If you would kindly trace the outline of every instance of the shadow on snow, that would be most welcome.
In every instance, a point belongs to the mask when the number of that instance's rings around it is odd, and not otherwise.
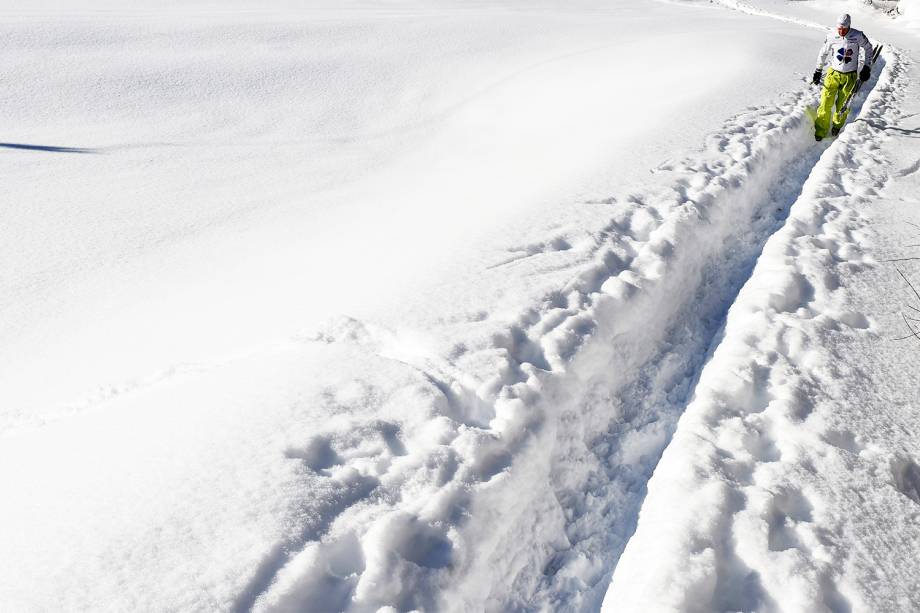
[[[29,144],[0,142],[0,148],[42,152],[63,153],[86,154],[95,154],[101,151],[97,149],[73,147],[69,147]]]

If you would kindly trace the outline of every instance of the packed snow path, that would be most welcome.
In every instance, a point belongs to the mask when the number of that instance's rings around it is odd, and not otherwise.
[[[479,275],[511,289],[515,278],[540,289],[513,313],[470,308],[451,311],[428,330],[345,317],[320,329],[176,368],[104,395],[78,420],[58,415],[15,426],[0,448],[0,479],[12,494],[3,506],[0,602],[18,610],[377,610],[527,610],[654,609],[879,610],[915,607],[912,570],[894,564],[917,554],[914,523],[919,458],[911,431],[916,352],[887,353],[881,341],[907,333],[895,312],[909,302],[911,219],[891,230],[885,258],[870,254],[874,235],[866,207],[883,205],[878,221],[900,220],[919,159],[889,147],[893,138],[910,138],[915,66],[905,52],[891,51],[859,117],[835,143],[814,144],[805,112],[816,92],[805,84],[734,116],[707,137],[703,150],[663,163],[635,187],[572,206],[580,212],[552,232],[512,247]],[[900,366],[903,378],[889,381],[906,393],[883,396],[865,380],[885,379]],[[858,288],[877,284],[882,269],[888,302],[873,302]],[[630,540],[652,471],[656,471],[635,537]],[[151,457],[155,469],[134,473],[136,456]],[[873,420],[887,401],[902,409]],[[903,260],[902,277],[881,259]],[[264,483],[278,484],[282,495],[266,496]],[[676,426],[678,431],[659,468],[655,467]],[[867,513],[863,519],[839,511],[852,507]],[[130,468],[107,470],[117,457]],[[189,412],[177,397],[204,408]],[[863,415],[853,398],[876,410]],[[900,183],[899,196],[879,201]],[[208,468],[189,477],[189,465]]]

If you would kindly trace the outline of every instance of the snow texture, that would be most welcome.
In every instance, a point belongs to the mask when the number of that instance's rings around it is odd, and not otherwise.
[[[0,149],[11,175],[0,225],[0,609],[20,611],[411,611],[890,611],[920,609],[916,559],[920,559],[920,437],[916,432],[920,362],[920,199],[920,67],[910,8],[896,19],[855,2],[767,0],[539,3],[317,3],[177,2],[72,4],[41,0],[29,9],[4,8],[1,105],[10,125]],[[885,50],[839,138],[815,144],[808,110],[817,102],[809,74],[822,32],[842,8]]]

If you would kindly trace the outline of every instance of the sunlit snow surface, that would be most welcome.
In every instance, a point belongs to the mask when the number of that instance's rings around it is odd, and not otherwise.
[[[901,339],[920,304],[906,283],[920,276],[912,245],[919,243],[916,47],[912,29],[844,2],[346,2],[39,2],[0,10],[4,183],[0,225],[0,610],[166,611],[500,610],[765,610],[907,610],[917,607],[918,528],[917,339]],[[836,141],[814,144],[805,110],[817,93],[806,82],[826,23],[845,5],[890,50],[856,121]]]

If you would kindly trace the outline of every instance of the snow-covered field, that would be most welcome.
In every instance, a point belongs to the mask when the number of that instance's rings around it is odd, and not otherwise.
[[[920,29],[910,0],[896,19],[853,0],[514,1],[264,2],[35,0],[0,4],[0,108],[5,119],[0,154],[5,166],[0,232],[0,611],[336,611],[341,610],[910,611],[920,602],[920,283]],[[808,82],[824,31],[844,9],[885,51],[840,138],[814,143],[808,112],[818,93]]]

